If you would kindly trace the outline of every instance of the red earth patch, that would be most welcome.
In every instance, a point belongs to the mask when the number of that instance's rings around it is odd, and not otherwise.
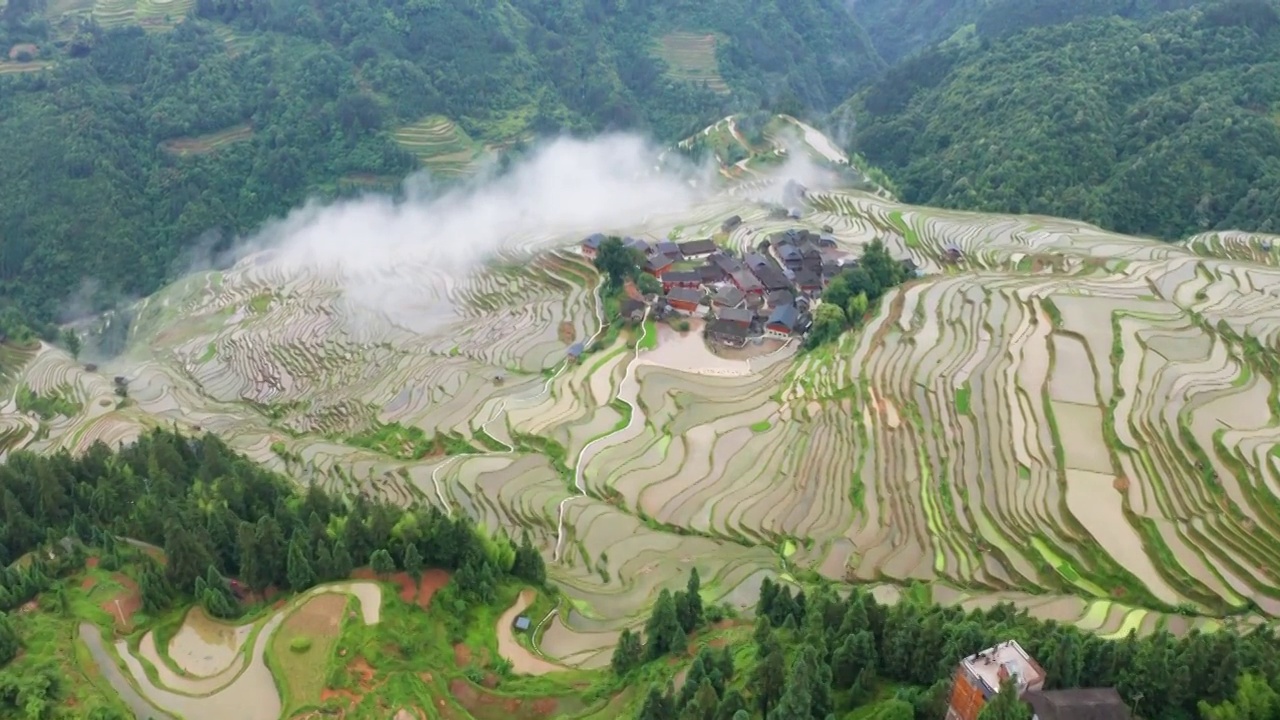
[[[582,711],[586,706],[579,699],[570,697],[560,698],[519,698],[492,693],[480,688],[461,678],[454,678],[449,685],[450,693],[459,704],[477,720],[508,720],[513,717],[534,720],[573,714]]]
[[[407,603],[415,603],[420,607],[427,608],[433,596],[437,592],[447,584],[450,577],[449,573],[440,569],[433,569],[424,571],[420,581],[416,583],[408,573],[400,572],[384,577],[380,577],[373,572],[371,568],[364,567],[354,570],[351,577],[355,579],[368,580],[393,583],[399,587],[398,593],[401,600]]]
[[[86,567],[89,569],[95,569],[99,566],[100,562],[99,558],[95,556],[92,556],[86,559]]]
[[[456,667],[460,669],[465,668],[470,665],[472,659],[471,654],[471,650],[465,644],[459,643],[453,646]]]

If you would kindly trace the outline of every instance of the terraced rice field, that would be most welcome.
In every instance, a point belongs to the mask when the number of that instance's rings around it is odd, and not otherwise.
[[[56,64],[51,61],[40,61],[22,62],[6,61],[0,60],[0,75],[37,72],[51,68]]]
[[[119,27],[137,21],[138,0],[95,0],[92,12],[92,16],[95,22],[105,28]]]
[[[0,418],[14,445],[81,450],[98,438],[114,444],[157,422],[214,432],[262,463],[325,486],[435,504],[539,542],[568,601],[537,625],[536,646],[550,660],[580,668],[606,665],[619,630],[636,624],[662,588],[682,587],[696,566],[708,600],[748,608],[762,579],[809,569],[833,579],[873,582],[889,598],[911,581],[928,582],[938,600],[976,607],[1004,600],[1101,633],[1247,625],[1280,615],[1280,465],[1275,349],[1280,342],[1280,270],[1268,238],[1221,233],[1168,244],[1122,236],[1063,219],[982,215],[917,208],[854,191],[813,192],[801,220],[775,220],[753,198],[771,191],[767,179],[732,186],[685,213],[652,216],[643,226],[602,230],[648,237],[707,237],[734,213],[745,220],[724,241],[744,250],[779,228],[827,226],[850,253],[877,237],[925,273],[887,296],[863,332],[808,354],[781,342],[747,361],[711,354],[698,336],[645,322],[658,341],[617,342],[566,365],[567,338],[592,340],[602,334],[596,272],[572,249],[579,237],[519,236],[487,264],[460,268],[409,252],[392,267],[329,267],[264,252],[224,272],[194,274],[141,303],[130,352],[94,373],[49,347],[22,356],[19,378],[37,392],[60,387],[85,409],[75,417],[44,422],[6,407]],[[383,422],[465,439],[482,453],[401,459],[351,445],[348,439]],[[132,403],[117,408],[111,376],[128,377]],[[960,262],[943,261],[952,246],[962,252]]]
[[[673,79],[698,84],[706,83],[709,88],[718,93],[727,93],[729,89],[720,74],[716,52],[717,44],[719,40],[715,34],[678,31],[661,36],[655,44],[655,52],[668,66],[667,76]]]
[[[207,154],[227,145],[247,140],[253,137],[253,129],[247,122],[221,131],[200,136],[176,138],[162,142],[160,147],[168,153],[181,157]]]
[[[449,119],[442,116],[430,116],[418,122],[398,129],[393,134],[393,138],[407,151],[419,159],[431,172],[447,176],[465,175],[474,170],[479,153],[477,145],[465,132]]]
[[[195,0],[137,0],[135,15],[137,21],[145,25],[161,23],[174,24],[181,21],[195,5]]]

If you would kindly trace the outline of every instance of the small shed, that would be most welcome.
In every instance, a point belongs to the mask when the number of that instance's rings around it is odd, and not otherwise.
[[[582,342],[576,342],[568,348],[567,353],[568,358],[571,362],[575,362],[579,360],[584,352],[585,348]]]
[[[523,615],[515,618],[514,625],[515,629],[519,631],[527,631],[530,627],[531,624],[529,616]]]

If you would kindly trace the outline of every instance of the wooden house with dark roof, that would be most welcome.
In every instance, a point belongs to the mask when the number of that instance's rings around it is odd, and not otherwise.
[[[670,292],[673,288],[682,287],[696,289],[703,285],[703,280],[701,275],[695,271],[681,271],[669,269],[662,273],[659,279],[661,280],[664,292]]]
[[[713,307],[735,307],[741,305],[745,299],[745,293],[733,286],[725,286],[716,291],[712,297],[712,303]]]
[[[677,247],[685,258],[701,257],[711,255],[720,249],[710,238],[679,243]]]
[[[1129,708],[1115,688],[1090,688],[1088,689],[1071,689],[1048,691],[1030,691],[1023,694],[1020,699],[1031,706],[1034,714],[1032,720],[1131,720],[1132,714]]]
[[[728,276],[723,269],[714,264],[709,263],[698,267],[696,271],[699,275],[703,284],[710,284],[726,280]]]
[[[717,319],[738,324],[744,327],[750,327],[755,317],[755,313],[751,310],[746,308],[737,308],[731,307],[716,310]]]
[[[703,296],[702,291],[686,288],[676,288],[666,295],[666,299],[672,308],[687,314],[693,314],[698,312]]]
[[[594,258],[597,254],[600,247],[607,238],[603,233],[595,233],[584,238],[581,244],[581,250],[584,256],[590,258]]]
[[[731,347],[739,348],[744,346],[748,338],[749,331],[747,327],[729,321],[717,319],[707,326],[707,337],[716,342]]]

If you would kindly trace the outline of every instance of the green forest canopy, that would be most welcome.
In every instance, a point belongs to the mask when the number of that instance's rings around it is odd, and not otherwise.
[[[849,107],[857,123],[853,147],[894,177],[909,202],[986,211],[1047,214],[1082,219],[1122,232],[1176,239],[1196,232],[1225,227],[1276,232],[1280,223],[1280,129],[1275,118],[1280,102],[1280,17],[1273,0],[1229,0],[1137,21],[1113,15],[1020,30],[990,21],[990,34],[965,44],[934,48],[899,65],[856,97]]]
[[[0,50],[35,42],[40,60],[54,63],[42,72],[0,73],[0,165],[8,169],[0,213],[0,295],[38,323],[52,321],[89,279],[89,309],[151,292],[191,264],[190,248],[216,249],[314,195],[333,196],[365,178],[391,186],[419,164],[390,138],[392,129],[432,116],[446,116],[479,142],[508,146],[542,134],[639,127],[665,140],[675,140],[732,110],[772,105],[823,110],[837,105],[882,69],[873,50],[839,0],[790,0],[784,3],[726,0],[544,2],[540,0],[369,0],[318,4],[292,0],[199,0],[190,18],[169,32],[146,32],[135,23],[104,30],[86,17],[54,17],[43,0],[10,0],[0,17]],[[671,78],[657,52],[660,37],[677,29],[715,34],[718,71],[731,93]]]

